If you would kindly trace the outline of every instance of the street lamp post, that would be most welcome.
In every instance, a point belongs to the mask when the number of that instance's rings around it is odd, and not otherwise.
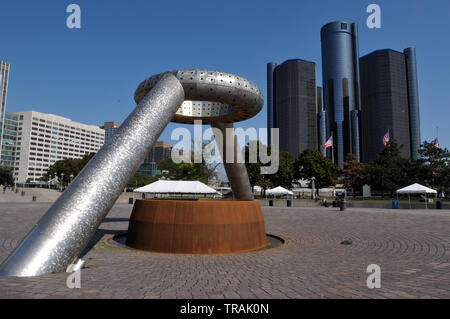
[[[61,192],[63,189],[63,184],[64,186],[63,182],[64,183],[63,179],[64,177],[64,173],[61,173]]]
[[[311,184],[312,190],[311,199],[313,199],[314,201],[315,197],[315,177],[312,177],[311,180]]]

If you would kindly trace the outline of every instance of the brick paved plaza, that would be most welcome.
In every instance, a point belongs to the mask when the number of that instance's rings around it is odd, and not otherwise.
[[[115,235],[126,232],[132,205],[117,204],[111,211],[98,230],[90,248],[83,257],[87,262],[87,268],[81,271],[81,289],[69,289],[66,285],[67,273],[30,278],[0,278],[0,298],[272,298],[450,298],[450,210],[393,210],[353,208],[340,213],[336,208],[264,208],[267,232],[285,238],[286,244],[275,248],[240,254],[207,256],[203,255],[175,255],[143,252],[115,246],[107,241]],[[48,208],[51,203],[0,203],[0,261],[4,260]],[[369,264],[378,264],[381,268],[381,289],[368,289],[366,285],[367,274],[366,269]],[[352,245],[341,245],[344,239],[352,240]]]

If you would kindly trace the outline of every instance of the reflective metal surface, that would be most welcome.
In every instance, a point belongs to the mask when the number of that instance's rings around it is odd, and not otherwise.
[[[229,182],[232,189],[234,199],[248,201],[254,200],[254,196],[252,190],[249,180],[245,164],[239,157],[238,153],[241,149],[238,143],[236,135],[234,133],[234,125],[231,123],[216,122],[211,124],[212,127],[221,130],[223,139],[222,141],[216,138],[219,150],[222,150],[222,158]],[[230,139],[234,141],[234,143],[230,143]]]
[[[82,251],[130,179],[144,159],[149,149],[157,139],[184,100],[184,91],[179,81],[171,73],[162,77],[149,93],[145,96],[107,144],[103,146],[67,189],[52,206],[16,249],[0,267],[0,276],[33,276],[55,272],[63,272]]]
[[[245,78],[228,73],[216,71],[191,69],[167,72],[176,76],[183,86],[185,90],[185,101],[177,111],[175,116],[171,122],[184,123],[194,123],[194,120],[202,120],[204,124],[210,123],[214,121],[219,121],[229,123],[241,121],[248,119],[256,115],[260,111],[263,106],[264,98],[257,85]],[[165,73],[152,76],[141,83],[135,93],[135,100],[137,104]]]
[[[109,141],[96,154],[67,189],[51,207],[15,250],[0,267],[0,276],[35,276],[55,272],[63,272],[77,258],[117,199],[129,180],[143,161],[148,151],[171,120],[176,122],[191,123],[196,119],[201,119],[225,132],[227,128],[235,128],[230,123],[250,118],[259,112],[263,104],[263,97],[258,87],[246,79],[226,73],[202,70],[181,70],[161,74],[151,77],[140,84],[135,95],[137,106]],[[234,151],[234,162],[224,164],[235,198],[239,200],[254,200],[244,162],[237,163],[237,155]],[[231,149],[238,149],[237,138],[233,135]],[[223,150],[224,162],[231,151]]]

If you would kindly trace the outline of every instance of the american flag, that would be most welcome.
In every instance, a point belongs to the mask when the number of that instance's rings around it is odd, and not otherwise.
[[[327,150],[326,149],[333,146],[333,140],[332,135],[323,146],[323,150]]]
[[[433,144],[436,148],[440,148],[439,145],[438,137],[436,137],[432,142],[431,140],[431,144]]]
[[[384,147],[386,147],[390,139],[389,133],[389,129],[383,137],[383,141]]]

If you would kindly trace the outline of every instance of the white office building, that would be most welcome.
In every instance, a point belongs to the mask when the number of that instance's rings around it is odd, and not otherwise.
[[[38,182],[52,164],[59,160],[70,158],[73,159],[80,158],[87,153],[96,152],[103,146],[105,139],[105,130],[97,126],[82,124],[60,116],[49,114],[45,114],[34,111],[11,113],[17,117],[17,133],[14,168],[14,178],[17,183]]]

